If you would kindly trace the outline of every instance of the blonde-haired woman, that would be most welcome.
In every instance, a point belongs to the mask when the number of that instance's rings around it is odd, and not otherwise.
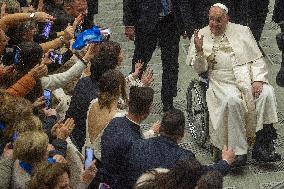
[[[100,147],[100,138],[102,132],[109,122],[113,117],[122,116],[126,115],[127,111],[127,103],[128,101],[125,88],[125,79],[123,75],[120,71],[116,70],[110,70],[105,73],[102,77],[99,82],[99,88],[100,92],[98,98],[91,101],[87,115],[87,122],[86,120],[87,130],[86,143],[84,144],[90,145],[90,141],[93,145],[95,150],[96,157],[100,159],[100,155],[99,151]]]
[[[13,159],[6,152],[10,149],[5,148],[3,157],[0,161],[0,188],[13,188],[22,189],[26,188],[26,183],[30,180],[31,176],[30,176],[34,169],[42,164],[47,163],[48,153],[48,136],[44,132],[40,131],[28,131],[20,134],[15,143],[15,145],[12,153]]]

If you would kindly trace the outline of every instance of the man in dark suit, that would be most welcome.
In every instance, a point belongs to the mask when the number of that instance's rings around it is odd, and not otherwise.
[[[274,22],[278,23],[281,29],[282,34],[284,31],[284,1],[282,0],[276,0],[273,14],[273,18],[272,18]],[[284,51],[282,48],[282,60],[281,67],[277,75],[276,80],[276,81],[279,86],[284,87]],[[284,39],[283,42],[284,44]]]
[[[167,111],[173,108],[173,99],[177,94],[178,69],[179,67],[178,59],[180,35],[184,32],[184,26],[180,10],[180,2],[177,0],[155,0],[147,1],[125,0],[123,2],[123,19],[125,27],[125,34],[130,40],[134,40],[135,48],[132,63],[132,71],[134,71],[136,62],[141,59],[144,63],[143,69],[145,70],[151,58],[153,53],[156,48],[157,44],[161,47],[161,55],[163,71],[162,78],[161,98],[163,105],[163,111]]]
[[[184,113],[177,109],[166,112],[164,115],[161,122],[160,132],[160,136],[148,139],[144,139],[135,141],[132,145],[128,153],[128,166],[127,170],[128,184],[129,186],[133,186],[140,175],[146,171],[150,169],[159,168],[164,168],[169,169],[174,167],[178,161],[182,160],[191,159],[195,159],[194,153],[190,150],[184,149],[178,146],[178,144],[182,139],[184,135],[185,121]],[[234,161],[235,153],[230,149],[223,149],[222,160],[212,165],[208,166],[203,166],[203,171],[205,172],[209,170],[215,170],[219,171],[223,174],[227,174],[230,168],[230,164]]]

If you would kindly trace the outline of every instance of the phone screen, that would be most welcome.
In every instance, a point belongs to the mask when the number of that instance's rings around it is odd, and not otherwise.
[[[52,100],[52,92],[50,90],[46,89],[44,89],[44,95],[43,93],[45,104],[45,106],[48,110],[51,106]]]
[[[78,35],[83,31],[83,27],[80,25],[78,25],[75,30],[74,35],[74,36],[76,39]]]
[[[14,132],[12,137],[13,143],[15,143],[17,139],[19,134],[17,133],[19,132]]]
[[[47,38],[48,40],[49,36],[52,26],[52,22],[46,22],[44,25],[42,35],[46,40]]]
[[[6,126],[4,122],[0,121],[0,130],[4,131],[6,128]]]
[[[19,65],[21,58],[20,52],[21,50],[17,45],[14,49],[13,56],[13,64],[15,65]]]
[[[100,183],[99,188],[100,189],[111,189],[110,186],[104,183]]]
[[[63,55],[59,53],[57,53],[53,51],[52,50],[49,54],[49,58],[51,59],[52,63],[60,64],[61,66],[62,62]]]
[[[85,160],[84,165],[85,169],[88,169],[92,164],[93,159],[94,161],[94,149],[91,147],[86,147],[85,152]]]

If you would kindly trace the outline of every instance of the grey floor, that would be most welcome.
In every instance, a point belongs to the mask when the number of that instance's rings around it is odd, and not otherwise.
[[[249,158],[248,165],[239,170],[232,173],[225,177],[224,182],[224,188],[231,189],[271,189],[278,184],[284,182],[284,161],[270,164],[259,164],[250,159]],[[278,87],[275,83],[275,77],[278,70],[279,70],[281,58],[280,52],[276,46],[275,35],[280,31],[277,25],[271,21],[274,0],[270,0],[270,12],[267,17],[266,23],[260,43],[267,57],[267,62],[270,72],[269,78],[271,83],[274,87],[278,102],[279,122],[276,126],[278,129],[279,138],[277,142],[277,151],[284,155],[284,130],[283,126],[284,122],[284,97],[283,99],[284,88]],[[125,60],[122,67],[122,71],[126,74],[129,73],[131,64],[131,58],[133,54],[134,44],[126,39],[124,35],[124,28],[122,22],[122,0],[99,0],[99,13],[95,19],[97,24],[111,28],[113,32],[112,40],[119,42],[123,49],[125,56]],[[197,76],[190,67],[185,65],[185,61],[189,40],[181,39],[179,61],[180,66],[178,86],[178,95],[175,100],[175,107],[185,111],[186,107],[185,92],[190,81]],[[161,118],[162,107],[160,100],[161,72],[160,50],[158,48],[155,52],[150,64],[154,71],[155,80],[153,86],[155,90],[155,99],[152,113],[145,122],[145,127],[148,127],[151,123],[155,122]],[[187,133],[182,145],[184,147],[192,150],[200,161],[205,164],[212,163],[210,155],[207,149],[203,149],[197,146],[193,141],[190,135]]]

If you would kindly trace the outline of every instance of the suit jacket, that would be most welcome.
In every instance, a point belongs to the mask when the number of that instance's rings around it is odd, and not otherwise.
[[[144,33],[148,33],[152,32],[155,28],[155,27],[159,20],[159,15],[162,11],[162,5],[161,0],[123,0],[123,21],[125,26],[134,26],[140,31]],[[181,18],[180,6],[181,4],[179,0],[172,0],[172,11],[174,15],[175,21],[177,25],[178,29],[180,33],[184,32],[185,29],[182,17]]]
[[[179,147],[177,143],[167,138],[160,136],[161,137],[156,137],[144,140],[144,139],[134,142],[130,149],[128,153],[128,169],[127,167],[128,187],[130,188],[134,185],[137,180],[145,171],[156,168],[164,168],[169,169],[174,167],[178,161],[187,159],[196,158],[193,152],[189,150],[185,149]],[[229,167],[228,162],[222,160],[217,163],[209,166],[203,166],[203,171],[205,172],[209,170],[215,170],[219,171],[224,174],[228,173]]]
[[[284,1],[282,0],[276,0],[275,3],[275,5],[273,15],[273,21],[277,22],[275,23],[279,23],[283,21],[284,21]]]

